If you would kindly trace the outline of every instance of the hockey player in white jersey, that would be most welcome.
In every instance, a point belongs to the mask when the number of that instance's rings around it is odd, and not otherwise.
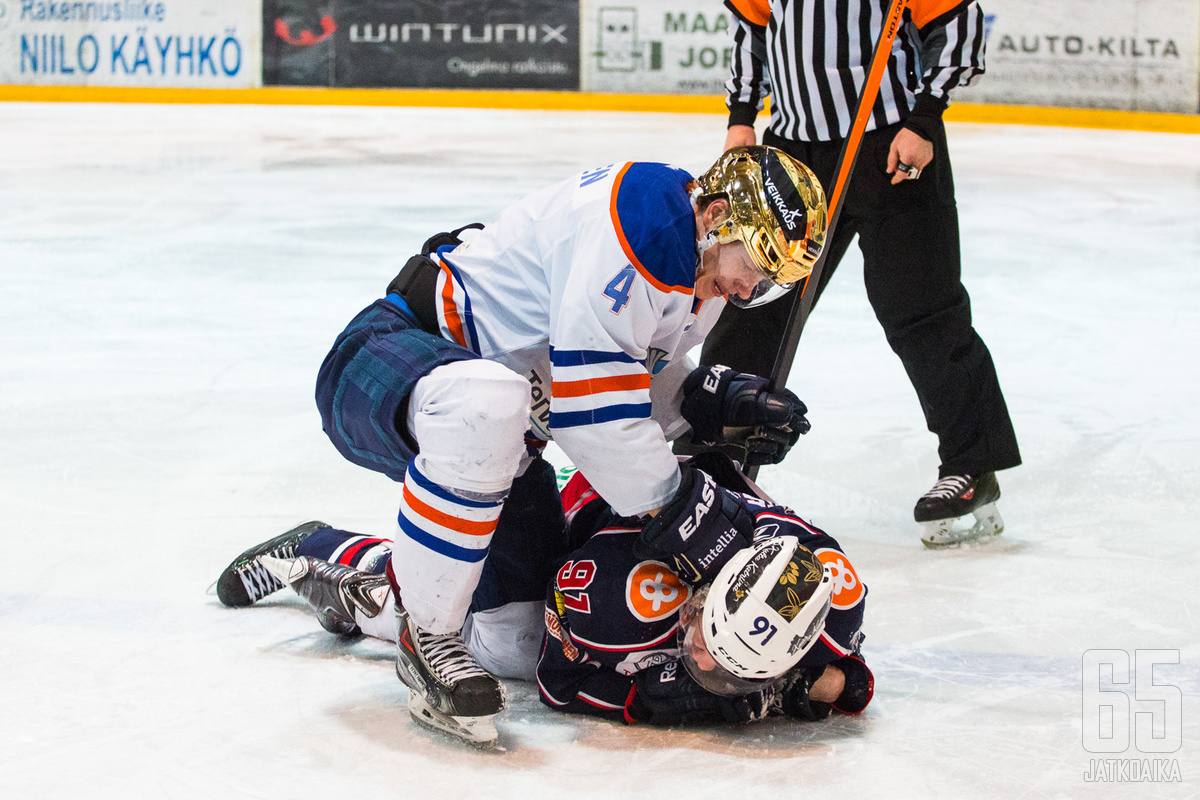
[[[361,311],[339,336],[319,372],[316,394],[325,432],[345,458],[402,482],[394,556],[387,573],[397,595],[398,675],[410,688],[410,711],[417,720],[476,742],[495,739],[492,718],[504,707],[499,666],[478,663],[462,644],[461,631],[492,542],[508,526],[545,526],[552,517],[531,500],[510,508],[507,500],[522,482],[550,483],[549,491],[524,488],[521,497],[551,497],[552,477],[538,453],[552,437],[607,502],[623,516],[661,513],[646,540],[699,580],[720,568],[737,544],[737,503],[696,470],[681,470],[667,442],[690,429],[701,440],[719,443],[732,431],[756,430],[756,459],[777,462],[808,425],[803,404],[790,392],[769,392],[766,380],[718,368],[694,370],[684,355],[704,338],[727,301],[746,305],[768,301],[809,272],[825,237],[825,200],[820,186],[808,168],[770,147],[731,150],[698,179],[668,165],[636,162],[604,166],[570,178],[517,202],[463,243],[459,231],[434,237],[389,286],[387,295]]]

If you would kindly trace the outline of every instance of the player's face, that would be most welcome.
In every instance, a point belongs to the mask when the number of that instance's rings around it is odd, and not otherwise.
[[[704,301],[723,296],[736,296],[748,300],[754,290],[766,277],[756,267],[744,245],[740,242],[714,245],[704,253],[695,283],[695,297],[699,300]]]

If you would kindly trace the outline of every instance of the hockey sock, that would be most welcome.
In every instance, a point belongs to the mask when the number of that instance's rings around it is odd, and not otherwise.
[[[324,528],[313,533],[297,547],[297,555],[308,556],[333,563],[340,564],[376,574],[382,574],[391,553],[391,540],[369,536],[332,528]]]
[[[399,534],[395,544],[393,564],[405,607],[419,626],[436,634],[459,630],[465,618],[508,492],[478,493],[459,490],[433,482],[420,471],[414,458],[406,473],[398,517]]]

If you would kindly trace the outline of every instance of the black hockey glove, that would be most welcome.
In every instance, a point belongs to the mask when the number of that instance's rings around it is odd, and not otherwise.
[[[825,665],[815,667],[795,667],[783,676],[777,684],[774,702],[772,710],[787,716],[808,721],[821,721],[828,717],[833,707],[829,704],[811,700],[809,693],[813,683],[825,672]]]
[[[726,697],[707,692],[694,681],[680,662],[671,661],[642,670],[635,676],[633,688],[625,704],[625,719],[631,723],[645,723],[667,726],[721,723],[734,724],[760,720],[768,714],[774,694],[773,689],[766,685],[762,691],[740,696]]]
[[[795,667],[776,683],[772,711],[803,720],[818,721],[825,719],[834,709],[844,714],[855,715],[862,713],[872,699],[874,685],[872,673],[860,656],[847,655],[829,665],[841,671],[845,680],[843,691],[832,704],[812,700],[809,695],[812,686],[824,673],[826,665],[814,667]]]
[[[722,365],[699,367],[690,374],[683,384],[684,398],[681,407],[682,416],[692,427],[694,442],[711,445],[728,443],[746,447],[746,466],[779,463],[802,434],[807,433],[811,426],[805,416],[808,408],[789,389],[771,393],[768,380],[757,376],[738,372]]]
[[[845,688],[833,704],[833,708],[844,714],[856,715],[863,712],[873,697],[874,685],[873,673],[859,655],[847,655],[832,664],[842,671],[845,677]]]
[[[754,517],[740,496],[720,487],[711,476],[685,463],[681,465],[681,484],[672,500],[644,524],[633,550],[639,557],[663,560],[672,565],[680,578],[691,585],[698,586],[708,582],[735,553],[752,543],[755,524]]]

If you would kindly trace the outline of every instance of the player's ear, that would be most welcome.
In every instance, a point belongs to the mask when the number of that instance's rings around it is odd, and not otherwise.
[[[731,207],[728,200],[722,197],[718,197],[711,201],[704,211],[703,220],[709,229],[713,229],[729,219]]]

